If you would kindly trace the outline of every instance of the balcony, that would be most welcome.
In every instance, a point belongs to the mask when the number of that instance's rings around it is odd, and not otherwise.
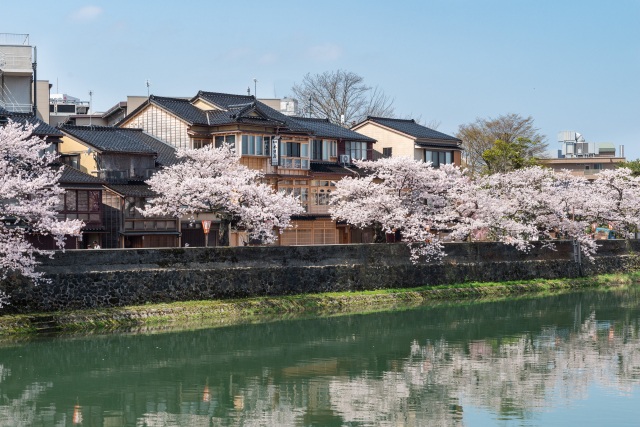
[[[97,177],[106,181],[113,184],[121,183],[125,184],[128,183],[129,177],[129,171],[125,170],[98,170],[97,173]]]
[[[125,218],[124,227],[125,231],[141,231],[156,232],[177,231],[177,220],[170,218]]]

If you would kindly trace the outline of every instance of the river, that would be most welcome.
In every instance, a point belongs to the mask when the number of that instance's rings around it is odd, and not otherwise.
[[[254,324],[166,331],[154,330],[78,336],[57,336],[0,342],[0,426],[8,426],[516,426],[637,426],[640,419],[640,286],[494,301],[451,302],[386,312],[307,319],[293,319]]]

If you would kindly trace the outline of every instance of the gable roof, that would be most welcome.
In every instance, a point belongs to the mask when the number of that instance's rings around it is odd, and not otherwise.
[[[418,124],[412,119],[397,119],[368,116],[366,120],[356,125],[351,129],[356,128],[368,121],[379,124],[386,127],[408,135],[416,139],[418,143],[422,140],[434,141],[449,143],[458,145],[463,142],[459,139],[454,137]]]
[[[297,122],[301,126],[308,128],[313,134],[315,136],[322,138],[327,138],[354,141],[375,143],[376,140],[367,136],[363,135],[344,127],[331,123],[328,119],[312,118],[299,117],[290,117],[290,120]]]
[[[149,136],[143,133],[142,129],[118,128],[102,126],[75,126],[65,125],[59,128],[64,133],[68,134],[102,152],[144,154],[154,155],[158,153],[147,144]]]
[[[138,111],[149,104],[155,104],[168,111],[185,121],[191,124],[207,124],[206,112],[195,106],[191,103],[191,101],[185,98],[163,97],[151,95],[148,101],[140,106],[134,112]]]
[[[200,90],[195,97],[191,98],[191,102],[201,99],[221,109],[229,110],[230,106],[245,104],[249,104],[256,101],[255,97],[252,95],[241,95],[204,91]]]
[[[221,109],[226,110],[227,114],[231,113],[228,122],[237,122],[259,124],[268,124],[286,127],[289,131],[308,133],[310,130],[278,111],[261,102],[251,95],[238,95],[203,91],[199,91],[197,95],[190,101],[192,102],[201,99]],[[210,111],[209,114],[219,118],[225,117],[219,111]],[[263,118],[254,117],[247,115],[251,112],[256,112]]]

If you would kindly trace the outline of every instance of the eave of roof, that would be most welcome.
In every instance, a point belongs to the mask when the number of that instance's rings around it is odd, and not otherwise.
[[[365,120],[353,126],[351,129],[358,129],[367,123],[371,123],[384,128],[403,134],[420,142],[424,142],[435,141],[440,142],[449,141],[461,144],[461,140],[457,138],[416,123],[414,119],[399,119],[368,116]]]
[[[121,184],[106,184],[105,186],[109,189],[113,191],[121,196],[128,197],[126,196],[135,197],[154,197],[158,195],[151,190],[149,186],[145,184],[135,184],[131,185]]]
[[[308,118],[294,116],[289,119],[296,122],[301,126],[308,128],[315,137],[325,138],[349,141],[367,142],[376,143],[375,139],[369,137],[330,122],[328,119]]]

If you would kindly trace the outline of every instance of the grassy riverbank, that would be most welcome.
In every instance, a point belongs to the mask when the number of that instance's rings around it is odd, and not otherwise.
[[[175,325],[198,326],[211,326],[263,321],[298,316],[330,315],[378,311],[412,307],[438,301],[501,299],[526,296],[530,297],[590,287],[615,287],[629,285],[640,281],[640,272],[606,275],[574,279],[539,280],[492,283],[467,283],[458,285],[434,286],[406,289],[387,289],[374,291],[297,295],[291,296],[251,298],[236,300],[194,301],[103,309],[22,315],[12,315],[0,316],[0,335],[28,335],[42,332],[65,331],[71,332],[131,328],[166,328]]]

